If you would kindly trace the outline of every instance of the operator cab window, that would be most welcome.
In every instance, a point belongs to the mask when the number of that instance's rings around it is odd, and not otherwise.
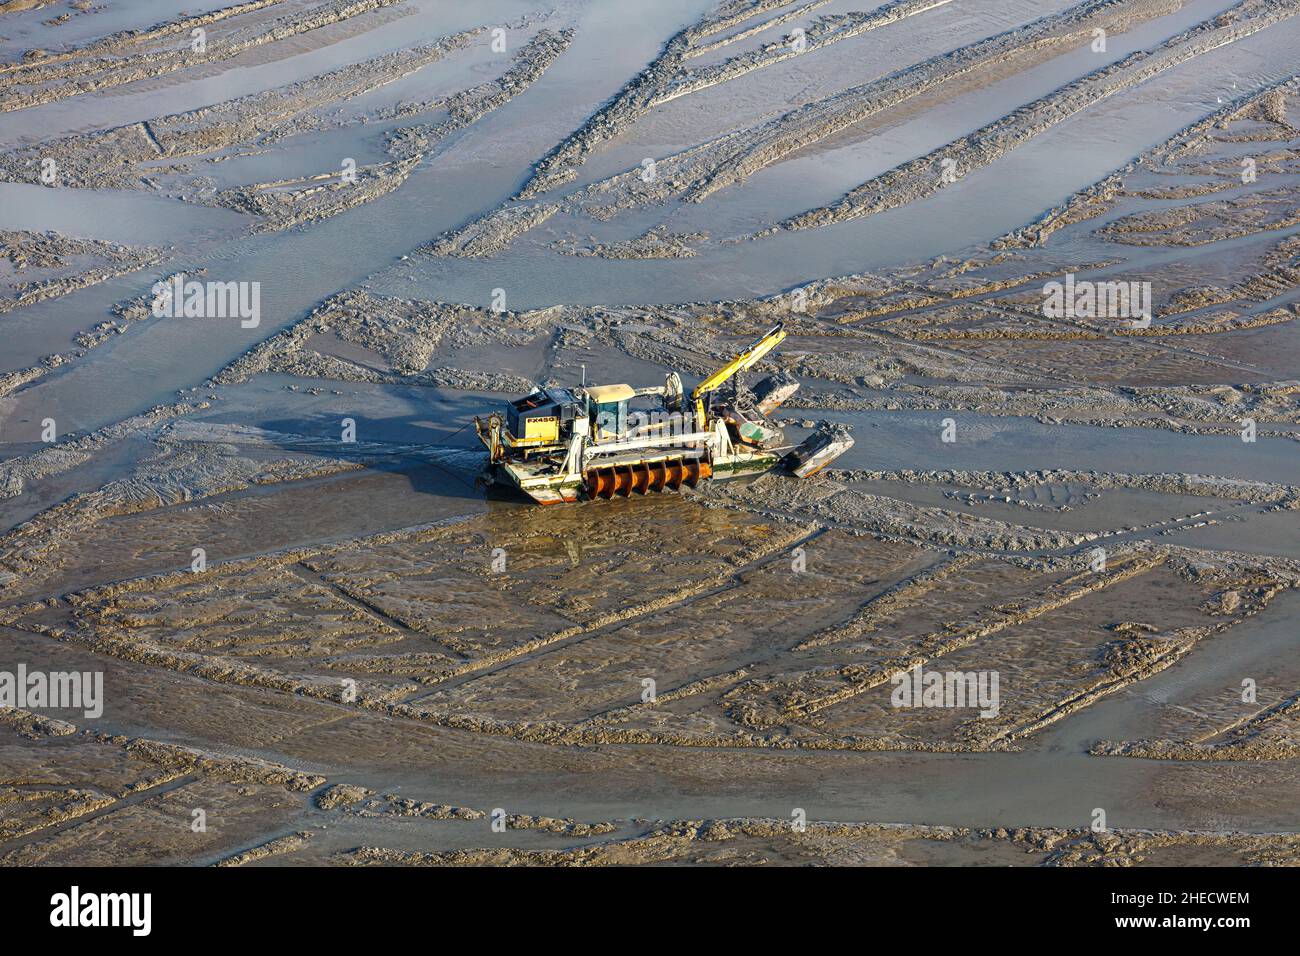
[[[591,416],[592,434],[596,442],[617,440],[626,433],[629,401],[635,394],[635,390],[626,385],[591,386],[587,391],[591,404]]]

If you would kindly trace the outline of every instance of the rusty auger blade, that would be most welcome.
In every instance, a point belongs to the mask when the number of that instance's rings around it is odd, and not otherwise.
[[[710,477],[712,471],[709,463],[700,459],[676,459],[618,464],[588,468],[585,477],[585,485],[588,496],[592,498],[610,499],[616,496],[628,497],[634,493],[640,495],[667,489],[677,490],[683,485],[694,488],[700,480]]]

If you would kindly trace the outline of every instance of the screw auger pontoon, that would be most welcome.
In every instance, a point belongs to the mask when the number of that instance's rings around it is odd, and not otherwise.
[[[738,355],[704,379],[687,397],[677,372],[668,374],[663,385],[637,388],[624,384],[540,388],[484,418],[474,417],[474,425],[490,456],[484,478],[516,487],[541,504],[573,502],[581,498],[607,498],[694,486],[703,480],[753,475],[784,466],[799,477],[810,477],[852,446],[853,440],[843,426],[824,426],[795,448],[783,447],[784,434],[766,418],[798,389],[798,382],[782,372],[764,378],[752,391],[744,384],[743,373],[774,349],[786,336],[780,323]],[[638,397],[648,399],[643,409],[630,406]]]

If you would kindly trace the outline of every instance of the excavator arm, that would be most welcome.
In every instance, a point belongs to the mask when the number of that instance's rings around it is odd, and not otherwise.
[[[754,365],[781,343],[786,336],[782,323],[778,324],[729,362],[713,372],[696,386],[691,395],[697,417],[698,427],[705,427],[704,396],[714,391],[735,375],[746,370]]]

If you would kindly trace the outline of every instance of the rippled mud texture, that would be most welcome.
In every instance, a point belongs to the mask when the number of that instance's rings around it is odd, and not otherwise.
[[[257,0],[152,18],[142,9],[0,6],[0,192],[0,669],[103,673],[103,709],[0,705],[0,864],[371,865],[1297,865],[1300,536],[1300,88],[1292,55],[1300,35],[1294,0],[1088,0],[1079,4],[697,0],[619,11],[604,3]],[[856,445],[807,482],[779,474],[676,493],[544,509],[476,485],[483,458],[468,421],[539,384],[696,382],[779,320],[789,337],[752,372],[793,374],[802,387],[774,416],[794,443],[823,421],[852,427]],[[173,278],[260,283],[261,319],[167,318],[152,309],[152,284]],[[1048,283],[1150,282],[1149,315],[1045,312]],[[925,674],[997,675],[997,699],[908,700],[899,693]]]

